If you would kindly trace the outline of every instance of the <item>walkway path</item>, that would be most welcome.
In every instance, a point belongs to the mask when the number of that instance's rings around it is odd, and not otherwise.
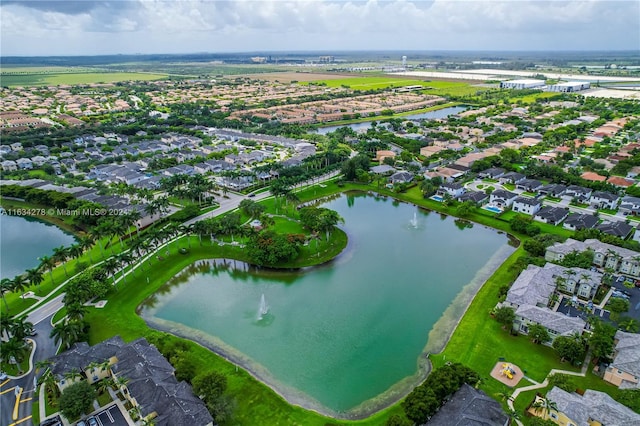
[[[511,410],[515,410],[513,403],[520,393],[525,392],[532,390],[544,388],[549,385],[549,377],[555,374],[561,374],[585,377],[587,371],[590,364],[591,357],[591,353],[589,352],[586,357],[583,364],[580,372],[568,371],[569,370],[552,369],[546,377],[542,383],[540,383],[522,387],[515,390],[511,396],[507,401],[507,405]],[[516,419],[516,423],[520,426],[523,426],[523,423]]]

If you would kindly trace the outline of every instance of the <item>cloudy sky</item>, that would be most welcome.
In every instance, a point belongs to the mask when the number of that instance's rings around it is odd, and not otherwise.
[[[0,0],[0,47],[2,56],[127,54],[140,53],[239,52],[303,50],[329,51],[344,50],[640,50],[640,0],[590,0],[566,1],[494,0],[234,0],[228,1],[206,0],[73,0],[65,1],[33,0]]]

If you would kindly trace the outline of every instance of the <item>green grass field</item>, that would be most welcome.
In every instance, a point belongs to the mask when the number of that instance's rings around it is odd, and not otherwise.
[[[486,88],[477,87],[465,82],[435,80],[425,81],[414,79],[404,79],[399,76],[386,76],[368,77],[365,76],[361,77],[353,77],[341,79],[329,80],[322,80],[311,82],[318,84],[324,84],[329,87],[338,87],[347,86],[354,90],[373,90],[414,85],[421,85],[427,90],[425,93],[434,95],[445,96],[449,95],[456,96],[474,95],[481,91],[486,90]]]
[[[323,80],[311,82],[317,84],[325,84],[329,87],[338,87],[347,86],[354,90],[374,90],[395,87],[400,87],[414,85],[429,86],[431,82],[427,82],[411,79],[404,79],[399,76],[397,77],[351,77],[342,79],[328,80]]]
[[[45,86],[81,84],[100,83],[110,83],[126,81],[142,81],[157,80],[167,78],[167,74],[163,74],[118,72],[59,72],[55,73],[34,71],[26,74],[6,74],[7,70],[3,70],[3,74],[0,77],[0,85],[9,87],[26,86]]]

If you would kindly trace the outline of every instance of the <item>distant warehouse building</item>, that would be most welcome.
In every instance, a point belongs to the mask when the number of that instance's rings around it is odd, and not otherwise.
[[[590,82],[562,82],[564,83],[559,83],[547,86],[546,91],[555,92],[575,92],[590,89]]]
[[[544,80],[524,79],[522,80],[516,80],[504,81],[500,83],[500,88],[507,89],[522,89],[541,88],[546,85]]]

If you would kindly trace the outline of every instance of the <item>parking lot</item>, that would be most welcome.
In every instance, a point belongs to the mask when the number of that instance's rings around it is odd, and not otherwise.
[[[109,407],[98,412],[92,415],[97,419],[99,426],[129,426],[129,424],[118,407],[118,406],[114,404]]]
[[[630,307],[628,312],[620,315],[634,318],[640,321],[640,287],[628,288],[624,286],[624,277],[615,277],[612,287],[616,290],[622,293],[628,299],[630,303]]]

